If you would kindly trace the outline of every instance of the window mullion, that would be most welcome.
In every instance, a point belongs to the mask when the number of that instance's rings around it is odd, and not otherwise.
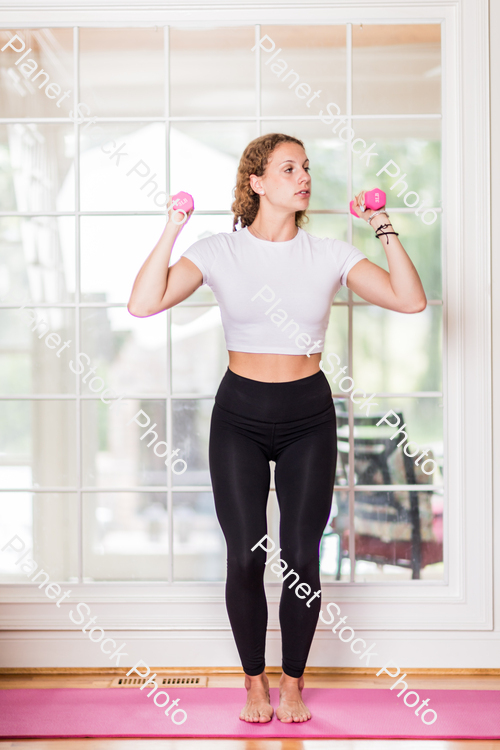
[[[349,548],[350,570],[350,583],[355,581],[355,552],[354,519],[355,496],[354,487],[354,468],[355,464],[354,447],[354,408],[351,398],[348,403],[349,445],[349,471],[348,476],[349,498]],[[352,102],[352,24],[346,23],[346,103],[347,125],[351,128]],[[353,372],[353,298],[352,291],[348,289],[348,370],[352,378]],[[352,154],[349,149],[347,161],[347,194],[349,200],[352,193]],[[347,241],[352,244],[353,236],[352,232],[353,228],[351,212],[348,212]],[[341,555],[341,542],[338,549]]]
[[[166,142],[165,147],[166,161],[165,170],[166,168],[165,180],[167,196],[171,191],[170,180],[170,81],[169,76],[170,58],[169,32],[170,28],[167,24],[164,28],[164,77],[165,134]],[[172,452],[173,427],[172,422],[172,354],[171,349],[172,341],[171,337],[172,311],[168,308],[166,318],[167,333],[166,356],[166,368],[167,378],[166,389],[167,393],[166,404],[166,440],[168,448]],[[174,579],[173,515],[172,467],[170,462],[166,467],[167,477],[167,501],[168,523],[168,580],[171,585]],[[169,211],[166,210],[166,218]]]
[[[80,81],[79,56],[79,26],[74,26],[73,31],[74,83],[74,97],[73,101],[75,116],[73,129],[74,137],[75,213],[75,330],[75,351],[80,352],[80,222],[80,149],[79,134],[80,128],[77,115],[78,111]],[[76,457],[77,512],[77,527],[78,539],[77,543],[78,569],[78,583],[83,583],[83,514],[82,479],[82,462],[81,385],[80,378],[76,377],[76,439],[75,443]]]
[[[260,38],[261,28],[260,24],[255,24],[255,43],[256,47],[255,54],[255,83],[256,89],[255,93],[256,105],[256,137],[261,135],[262,120],[261,117],[261,56]]]

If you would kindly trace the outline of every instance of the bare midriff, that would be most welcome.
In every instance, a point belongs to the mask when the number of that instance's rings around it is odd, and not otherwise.
[[[285,382],[297,380],[313,375],[320,370],[319,364],[321,357],[321,353],[314,353],[309,356],[305,355],[292,355],[265,353],[253,353],[229,351],[229,370],[243,377],[263,382]]]

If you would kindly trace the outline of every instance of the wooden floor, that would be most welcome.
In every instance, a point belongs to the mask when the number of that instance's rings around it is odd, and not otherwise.
[[[20,750],[344,750],[500,750],[500,741],[464,740],[460,741],[388,740],[299,740],[282,739],[252,740],[167,739],[143,740],[66,739],[62,740],[0,740],[0,750],[11,748]],[[79,674],[59,673],[55,669],[53,673],[0,674],[0,689],[17,688],[45,688],[62,687],[85,688],[107,688],[116,674],[124,675],[122,670],[106,673],[81,670]],[[488,673],[484,670],[475,674],[432,674],[407,671],[413,689],[500,690],[500,675],[497,670]],[[316,673],[306,674],[306,686],[314,687],[387,688],[390,681],[375,677],[373,672],[367,674],[346,672],[337,674]],[[238,674],[220,674],[210,670],[208,677],[208,688],[242,686],[242,676]],[[279,677],[278,673],[269,675],[271,687],[277,687]],[[173,672],[160,668],[152,669],[159,674]],[[197,670],[195,674],[207,674],[202,670]]]
[[[16,748],[16,750],[66,750],[496,750],[500,745],[500,741],[442,741],[408,740],[280,740],[194,740],[190,739],[160,740],[59,740],[41,741],[37,740],[9,741],[0,741],[0,748]]]

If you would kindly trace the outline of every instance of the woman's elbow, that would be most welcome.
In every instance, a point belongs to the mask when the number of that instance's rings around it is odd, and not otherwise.
[[[427,300],[424,294],[423,297],[410,303],[405,305],[405,309],[402,311],[408,314],[414,314],[419,313],[425,310],[427,306]]]
[[[169,308],[171,305],[166,306],[162,303],[155,307],[148,305],[149,306],[142,305],[129,301],[127,305],[127,309],[130,314],[136,317],[141,318],[149,317],[157,314]]]
[[[141,318],[146,317],[154,313],[141,307],[129,301],[127,305],[127,310],[132,316]]]

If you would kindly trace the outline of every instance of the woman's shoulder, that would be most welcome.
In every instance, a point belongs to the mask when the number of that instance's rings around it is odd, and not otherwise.
[[[331,258],[340,266],[346,262],[350,262],[352,259],[357,258],[361,259],[367,257],[354,245],[344,240],[332,236],[328,237],[318,237],[303,230],[303,232],[315,253],[323,253],[325,258]]]
[[[303,229],[302,230],[303,234],[306,235],[310,242],[317,244],[322,244],[332,246],[343,247],[347,246],[352,247],[354,246],[346,240],[338,238],[333,235],[323,237],[319,237],[310,233]]]
[[[208,231],[201,235],[194,244],[200,247],[210,247],[215,249],[227,247],[236,244],[242,238],[242,230],[232,232],[223,232],[213,233]]]
[[[237,232],[223,232],[213,233],[208,231],[204,233],[183,252],[183,255],[189,259],[202,264],[207,268],[213,264],[216,260],[221,260],[231,255],[237,247],[241,238],[233,236],[241,233]]]
[[[192,250],[197,252],[208,253],[215,251],[222,245],[220,235],[224,233],[214,233],[207,231],[198,236],[198,237],[195,241],[191,243],[188,249],[190,251]]]

